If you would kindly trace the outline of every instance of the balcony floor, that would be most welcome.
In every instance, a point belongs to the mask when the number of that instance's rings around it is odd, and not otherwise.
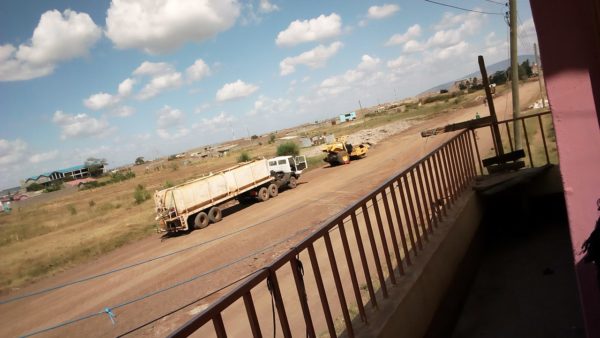
[[[490,215],[484,219],[483,247],[478,268],[473,283],[451,337],[526,337],[530,338],[543,337],[555,337],[568,338],[585,337],[579,302],[571,252],[571,246],[565,209],[562,194],[525,200],[521,199],[517,208],[509,208],[506,204],[513,196],[505,196],[489,202],[495,206]],[[529,210],[527,214],[506,211],[506,210]]]

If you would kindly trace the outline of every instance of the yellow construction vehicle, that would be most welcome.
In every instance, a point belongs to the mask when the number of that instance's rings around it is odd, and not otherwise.
[[[327,153],[327,155],[324,159],[324,161],[329,163],[332,166],[340,164],[348,164],[352,159],[356,159],[361,158],[365,156],[369,149],[369,143],[362,143],[358,145],[353,145],[347,142],[347,136],[343,136],[335,139],[335,141],[331,143],[327,144],[322,147],[323,152]]]

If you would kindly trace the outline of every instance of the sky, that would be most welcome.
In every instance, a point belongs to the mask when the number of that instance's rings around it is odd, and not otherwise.
[[[139,156],[152,159],[197,147],[268,132],[328,118],[357,109],[412,96],[441,83],[454,80],[477,69],[477,55],[483,55],[488,65],[508,58],[508,27],[502,14],[508,9],[501,1],[481,0],[449,1],[445,3],[486,13],[469,12],[418,0],[394,2],[388,1],[174,0],[50,1],[26,0],[4,0],[0,5],[0,188],[14,187],[28,177],[54,170],[81,164],[89,157],[106,158],[110,168],[131,163]],[[531,54],[536,37],[528,1],[518,1],[519,54]]]

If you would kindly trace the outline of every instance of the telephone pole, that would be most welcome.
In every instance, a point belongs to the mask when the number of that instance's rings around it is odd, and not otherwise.
[[[513,118],[520,118],[519,95],[519,72],[517,42],[517,11],[516,0],[509,0],[509,14],[510,36],[511,75],[512,95]],[[521,149],[521,130],[517,126],[517,120],[514,123],[514,133],[515,149]]]
[[[542,71],[538,55],[537,45],[535,42],[533,46],[534,47],[535,61],[537,66],[538,74],[538,80],[540,91],[541,98],[542,102],[542,107],[546,108],[545,107],[545,102],[542,83],[541,81],[542,77]]]

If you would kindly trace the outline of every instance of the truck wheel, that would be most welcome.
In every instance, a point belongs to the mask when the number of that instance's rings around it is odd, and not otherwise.
[[[270,197],[276,197],[278,194],[278,188],[276,184],[273,183],[268,186],[268,190]]]
[[[296,188],[297,184],[297,180],[296,178],[292,176],[289,180],[288,185],[289,188],[292,189]]]
[[[270,196],[267,187],[261,187],[258,192],[257,197],[258,200],[264,202],[268,200]]]
[[[205,212],[201,212],[197,214],[194,219],[194,228],[197,229],[202,229],[207,227],[209,223],[209,219],[207,214]]]
[[[209,220],[213,223],[216,223],[220,221],[222,218],[222,212],[220,208],[218,207],[213,207],[209,210],[208,215]]]

